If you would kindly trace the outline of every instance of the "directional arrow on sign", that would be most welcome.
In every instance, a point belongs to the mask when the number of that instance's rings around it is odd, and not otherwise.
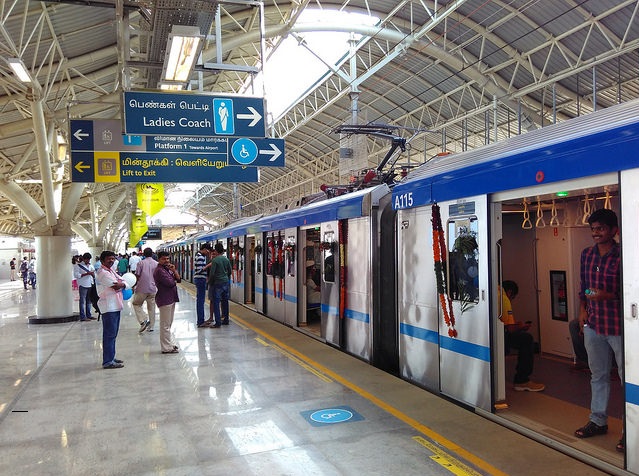
[[[88,133],[84,133],[83,134],[82,129],[78,129],[73,135],[77,140],[81,141],[83,140],[82,137],[89,137],[89,135]]]
[[[282,151],[273,143],[269,143],[268,145],[272,148],[269,150],[259,150],[259,153],[265,155],[269,155],[273,156],[269,159],[269,162],[274,162],[282,153]]]
[[[85,165],[84,166],[83,161],[79,161],[74,167],[78,172],[82,173],[85,171],[82,169],[89,169],[92,167],[89,165]]]
[[[248,127],[253,127],[262,119],[262,115],[254,108],[252,106],[248,106],[248,108],[251,113],[249,114],[238,114],[235,116],[239,119],[252,120],[248,125]]]

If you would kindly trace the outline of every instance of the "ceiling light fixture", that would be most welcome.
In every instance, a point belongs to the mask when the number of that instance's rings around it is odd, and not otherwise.
[[[30,75],[25,66],[20,58],[8,58],[7,61],[9,66],[20,81],[27,83],[31,83],[32,81]]]
[[[203,37],[200,32],[199,27],[195,26],[174,25],[169,36],[165,59],[162,74],[162,80],[171,82],[186,83],[188,80],[199,55]]]

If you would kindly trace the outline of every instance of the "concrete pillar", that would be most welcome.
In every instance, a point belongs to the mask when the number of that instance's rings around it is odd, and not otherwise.
[[[36,236],[35,247],[37,281],[36,294],[37,299],[36,306],[36,316],[28,318],[30,323],[64,322],[79,319],[73,312],[77,311],[72,291],[71,236]]]

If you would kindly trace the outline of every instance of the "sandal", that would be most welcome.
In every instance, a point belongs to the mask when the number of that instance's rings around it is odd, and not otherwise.
[[[624,438],[620,439],[616,446],[616,451],[623,453],[625,450],[625,444],[623,439]]]
[[[588,438],[593,436],[606,434],[608,429],[608,425],[604,425],[600,426],[591,421],[589,421],[585,426],[578,429],[574,433],[576,437],[581,438]]]
[[[179,353],[179,349],[177,348],[173,348],[172,350],[168,351],[162,351],[162,354],[166,354]]]

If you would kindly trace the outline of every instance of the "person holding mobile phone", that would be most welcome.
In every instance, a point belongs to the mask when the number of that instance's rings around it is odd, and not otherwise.
[[[179,302],[177,287],[177,283],[181,282],[181,277],[174,265],[170,261],[170,254],[166,251],[160,251],[158,254],[158,264],[153,275],[157,290],[155,301],[159,309],[160,327],[160,340],[161,350],[163,354],[176,354],[180,350],[173,340],[171,330],[175,309],[175,303]]]
[[[502,302],[502,314],[501,319],[504,325],[505,335],[505,343],[506,349],[513,348],[518,349],[518,357],[514,382],[514,390],[519,391],[526,391],[537,392],[542,391],[546,388],[544,384],[534,382],[529,378],[533,371],[534,359],[534,341],[532,336],[528,331],[531,324],[531,320],[524,323],[520,321],[516,321],[512,309],[512,300],[518,295],[518,286],[515,281],[505,280],[502,284],[500,291]]]

